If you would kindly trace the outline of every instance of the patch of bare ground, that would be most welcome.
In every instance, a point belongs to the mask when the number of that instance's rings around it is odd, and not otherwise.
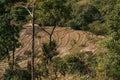
[[[59,51],[59,55],[57,56],[64,57],[66,55],[72,54],[75,53],[84,52],[88,52],[95,53],[96,51],[97,46],[99,41],[103,39],[105,37],[103,36],[97,36],[91,33],[86,31],[76,30],[71,29],[67,27],[56,27],[56,28],[53,34],[52,38],[56,41],[57,45],[57,50]],[[24,57],[24,53],[27,51],[31,51],[32,33],[31,35],[32,31],[32,28],[30,24],[26,24],[28,25],[24,25],[22,31],[20,32],[20,36],[19,41],[20,41],[22,45],[21,44],[20,48],[16,49],[15,56],[16,57]],[[49,35],[45,32],[37,25],[35,27],[36,32],[35,30],[35,54],[36,56],[41,54],[42,53],[42,49],[41,48],[42,44],[49,41]],[[44,27],[45,30],[50,31],[52,30],[52,27]],[[23,59],[24,63],[23,61],[22,63],[20,59],[20,65],[25,64],[26,60],[24,61]],[[38,63],[39,62],[39,58],[38,57],[35,59]]]
[[[3,74],[5,73],[5,69],[9,68],[8,67],[8,64],[5,62],[0,62],[0,80],[3,80]]]
[[[59,53],[59,55],[57,56],[63,57],[67,55],[68,55],[81,52],[86,52],[90,53],[95,54],[96,52],[97,47],[100,40],[104,39],[104,36],[97,36],[91,33],[86,31],[76,30],[71,29],[67,27],[56,27],[56,28],[53,34],[52,38],[56,41],[57,45],[57,50]],[[27,51],[31,51],[32,39],[32,29],[31,24],[26,24],[28,25],[24,25],[22,31],[21,29],[19,41],[21,42],[21,46],[20,47],[16,49],[15,53],[15,57],[17,61],[16,61],[20,66],[21,67],[25,67],[27,66],[26,62],[27,63],[29,59],[24,56],[26,56],[25,53]],[[36,57],[35,59],[36,63],[40,62],[40,58],[39,57],[42,52],[42,51],[41,47],[43,43],[45,43],[49,41],[49,35],[45,32],[37,25],[35,27],[35,53]],[[44,29],[48,31],[51,31],[52,29],[52,27],[45,27]],[[2,73],[4,72],[0,73],[0,76]],[[70,80],[73,78],[69,79]],[[1,69],[3,69],[2,67]]]

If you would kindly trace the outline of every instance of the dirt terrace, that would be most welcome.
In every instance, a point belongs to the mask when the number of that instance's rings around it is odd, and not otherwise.
[[[105,37],[101,36],[97,36],[91,33],[86,31],[76,30],[71,29],[67,27],[56,27],[56,28],[52,37],[56,42],[57,44],[57,49],[59,52],[59,56],[62,57],[66,55],[67,55],[80,52],[88,52],[92,54],[94,54],[96,52],[97,46],[100,40],[101,40]],[[32,29],[31,24],[26,24],[25,26],[24,24],[22,31],[20,32],[20,36],[19,40],[21,43],[22,44],[20,48],[16,49],[15,56],[22,59],[19,60],[23,60],[25,55],[23,54],[27,51],[31,51],[32,37]],[[35,54],[36,56],[42,53],[41,47],[43,43],[48,42],[49,40],[49,35],[45,32],[37,25],[35,25]],[[45,27],[44,29],[50,32],[51,31],[53,27]],[[20,64],[25,64],[23,63],[27,61],[26,59]],[[38,62],[40,60],[38,59],[34,59]]]

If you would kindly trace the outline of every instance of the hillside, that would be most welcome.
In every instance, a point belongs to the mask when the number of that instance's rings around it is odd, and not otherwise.
[[[57,27],[54,32],[53,37],[54,41],[55,40],[57,44],[57,50],[59,53],[59,55],[57,56],[63,57],[63,56],[75,53],[83,52],[87,52],[91,54],[95,54],[97,47],[98,44],[100,40],[101,40],[105,37],[103,36],[97,36],[91,33],[86,31],[76,30],[71,29],[67,27]],[[22,58],[18,60],[21,60],[17,62],[19,62],[23,61],[23,62],[19,64],[23,64],[25,61],[24,62],[25,56],[25,54],[23,53],[30,52],[31,50],[32,37],[31,33],[32,29],[30,22],[29,24],[27,24],[23,26],[23,30],[20,32],[20,36],[19,40],[21,43],[21,44],[20,48],[16,49],[15,53],[15,57],[18,58]],[[35,50],[36,56],[38,55],[39,56],[42,52],[41,48],[42,44],[48,42],[49,38],[49,37],[46,32],[43,31],[40,27],[36,25],[35,28],[36,28],[35,37]],[[45,30],[50,31],[51,31],[52,27],[48,27],[44,28]],[[39,62],[39,57],[38,59],[36,58],[36,61]]]
[[[63,57],[67,55],[70,55],[75,53],[86,52],[90,54],[90,55],[94,55],[96,52],[97,47],[99,42],[100,41],[105,37],[103,36],[97,36],[92,33],[91,33],[87,31],[75,30],[71,29],[68,27],[57,27],[55,30],[52,38],[56,41],[57,45],[57,50],[59,53],[59,55],[57,56]],[[18,63],[20,67],[26,67],[27,65],[28,58],[26,58],[26,53],[31,51],[32,37],[32,29],[31,25],[33,24],[29,23],[25,25],[24,24],[22,31],[21,29],[19,41],[21,42],[21,46],[20,47],[16,49],[15,53],[16,63]],[[35,25],[35,53],[36,57],[35,59],[36,63],[38,63],[40,59],[39,60],[39,55],[43,53],[42,52],[41,48],[42,44],[48,42],[49,40],[49,35],[45,32],[37,25]],[[2,66],[0,71],[3,72],[6,68],[7,63],[3,64],[0,63],[1,67]],[[44,29],[48,31],[51,31],[52,29],[52,27],[45,27]]]
[[[120,0],[0,0],[0,80],[15,80],[120,80]],[[31,54],[34,49],[31,47],[34,46],[34,42],[32,45],[32,24],[27,22],[31,21],[31,18],[34,25],[35,22],[35,53]],[[53,33],[51,43],[50,43],[49,39],[51,34],[48,32],[52,32],[52,26],[56,27]],[[44,27],[40,27],[39,25],[44,25]],[[35,58],[35,63],[33,62]],[[22,30],[21,28],[22,25]]]

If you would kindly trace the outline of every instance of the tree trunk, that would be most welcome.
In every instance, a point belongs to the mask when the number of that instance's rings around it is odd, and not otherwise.
[[[11,64],[9,51],[10,50],[6,49],[6,52],[8,60],[9,67],[11,70]]]
[[[13,54],[12,58],[13,56],[12,68],[13,70],[15,67],[15,53],[14,55],[15,51],[13,48]]]
[[[56,27],[56,25],[55,25],[52,30],[52,31],[49,36],[50,36],[50,41],[49,42],[50,48],[51,50],[52,44],[52,36]]]
[[[34,23],[34,3],[33,3],[32,16],[32,47],[31,60],[31,80],[34,80],[34,36],[35,32]]]
[[[10,58],[9,51],[10,50],[6,49],[7,51],[6,52],[8,56],[8,64],[10,62]]]
[[[50,34],[50,41],[49,42],[50,48],[51,50],[52,42],[52,34]]]

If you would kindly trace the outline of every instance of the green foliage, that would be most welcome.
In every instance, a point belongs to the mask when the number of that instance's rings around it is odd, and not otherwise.
[[[46,77],[54,75],[58,75],[61,74],[65,76],[67,74],[75,74],[80,73],[80,77],[85,77],[80,79],[82,79],[87,80],[85,79],[94,80],[118,80],[120,79],[119,75],[120,75],[120,26],[120,0],[91,0],[91,4],[79,4],[79,0],[38,0],[35,4],[35,19],[38,24],[48,26],[66,26],[66,25],[72,28],[72,29],[83,30],[87,30],[96,34],[101,35],[108,34],[110,31],[109,37],[111,38],[104,41],[100,44],[103,45],[100,53],[93,55],[89,55],[92,53],[80,53],[66,56],[62,58],[57,57],[58,54],[57,49],[57,45],[55,41],[51,41],[51,45],[48,43],[44,43],[42,47],[43,53],[41,56],[41,63],[36,65],[35,67],[36,71],[35,73],[36,77],[41,76],[45,78]],[[18,34],[20,30],[20,24],[25,22],[29,20],[28,12],[25,9],[21,8],[15,8],[15,4],[19,2],[23,2],[23,4],[26,4],[28,0],[0,0],[0,59],[4,59],[6,57],[10,57],[9,52],[10,51],[14,51],[17,47],[21,46],[20,45],[18,41],[19,36]],[[30,75],[28,71],[24,70],[7,70],[4,76],[4,80],[30,80]],[[29,3],[26,5],[30,6],[31,5]],[[30,11],[32,9],[29,7]],[[105,48],[105,53],[104,51]],[[29,69],[30,71],[30,66]]]
[[[6,14],[6,13],[10,13],[10,16],[12,16],[13,17],[12,23],[14,23],[14,24],[19,24],[20,25],[20,21],[25,22],[27,19],[26,17],[27,17],[28,13],[25,9],[15,8],[17,4],[17,8],[19,4],[18,4],[20,2],[20,3],[24,3],[25,4],[27,2],[27,0],[2,0],[2,1],[0,1],[0,5],[1,7],[0,7],[0,16],[3,16],[4,14]],[[19,20],[19,21],[18,21]],[[19,22],[19,23],[18,23]]]
[[[96,20],[99,20],[100,18],[100,13],[97,9],[97,8],[89,4],[85,4],[83,5],[75,4],[77,5],[73,6],[72,16],[74,16],[71,18],[73,19],[68,22],[68,26],[69,26],[74,29],[81,29],[85,30],[89,28],[86,26],[90,23],[91,23]]]
[[[115,80],[119,80],[120,79],[119,74],[120,76],[120,62],[119,64],[120,60],[120,49],[119,51],[120,47],[120,22],[119,24],[120,18],[119,12],[120,13],[119,7],[120,9],[120,4],[117,4],[115,7],[115,8],[112,13],[108,22],[111,28],[112,39],[108,42],[107,47],[110,53],[109,52],[110,58],[112,63],[110,68],[111,70],[107,73],[110,73],[110,77],[111,77]]]
[[[66,4],[67,1],[65,0],[60,1],[62,0],[43,0],[45,1],[41,1],[39,8],[38,12],[39,11],[41,12],[39,13],[38,14],[37,19],[38,17],[37,21],[39,24],[43,24],[48,26],[51,25],[51,26],[60,25],[61,23],[65,24],[62,22],[64,22],[68,19],[70,15],[69,16],[70,12],[70,6],[69,8]]]
[[[47,78],[50,77],[54,72],[53,71],[55,68],[53,64],[54,64],[53,60],[55,56],[59,55],[58,54],[58,51],[56,49],[57,46],[55,41],[53,41],[52,40],[51,45],[50,47],[50,43],[44,43],[42,47],[43,53],[41,56],[41,61],[42,61],[40,65],[41,66],[37,65],[40,69],[39,68],[38,72],[36,72],[38,75],[45,78],[46,76]]]
[[[120,78],[119,74],[120,76],[120,49],[119,51],[120,47],[120,23],[119,25],[120,18],[120,14],[119,16],[120,11],[120,9],[119,11],[120,5],[118,4],[117,4],[114,9],[111,13],[109,18],[108,19],[108,25],[110,26],[111,32],[110,36],[111,38],[102,43],[104,46],[103,48],[107,50],[107,51],[106,53],[99,56],[97,57],[99,58],[98,61],[98,72],[102,73],[103,74],[102,76],[107,78],[107,80],[109,79],[112,80],[119,80]],[[100,65],[101,65],[103,66],[99,68]],[[103,69],[100,69],[101,68]]]
[[[26,17],[30,17],[28,15],[29,13],[25,10],[27,9],[21,8],[13,8],[11,12],[11,13],[14,17],[13,20],[17,22],[21,22],[19,21],[24,22],[22,24],[26,22],[28,21],[26,20],[30,19]]]
[[[0,49],[1,47],[0,51],[0,55],[2,55],[1,58],[2,59],[6,57],[10,58],[9,53],[9,51],[13,51],[14,52],[16,48],[20,46],[20,44],[18,40],[19,36],[19,33],[20,29],[21,29],[19,24],[15,24],[15,22],[13,20],[14,17],[12,13],[11,14],[12,10],[13,9],[11,9],[15,2],[16,1],[2,0],[4,1],[0,2],[0,5],[2,5],[2,7],[0,7],[0,11],[3,7],[2,13],[0,15]]]
[[[1,51],[0,49],[1,54],[7,55],[5,53],[8,51],[6,50],[11,51],[20,45],[18,41],[19,35],[18,34],[20,30],[20,27],[16,27],[15,25],[11,25],[10,22],[10,16],[9,15],[5,15],[0,21],[0,26],[1,24],[0,29],[0,43]]]
[[[65,76],[70,74],[74,75],[78,74],[76,75],[80,76],[79,78],[83,79],[83,75],[85,80],[87,77],[88,79],[87,75],[88,76],[90,77],[88,78],[92,80],[96,73],[95,72],[95,68],[96,64],[94,63],[96,63],[95,56],[91,55],[89,54],[91,53],[76,53],[78,54],[67,55],[64,57],[63,58],[57,57],[52,58],[52,61],[50,62],[46,65],[45,61],[44,63],[43,61],[42,64],[38,64],[36,68],[37,69],[36,73],[37,71],[37,75],[38,73],[40,77],[41,76],[45,78],[49,76],[50,76],[54,75],[55,79],[60,79],[58,78],[62,76],[58,76],[60,75]]]
[[[113,10],[115,5],[116,5],[117,0],[101,0],[103,1],[99,0],[91,0],[92,3],[98,8],[99,8],[100,11],[103,16],[107,15]]]
[[[56,71],[57,72],[58,72],[65,76],[67,71],[68,71],[68,67],[65,61],[59,57],[57,57],[53,59],[54,67],[54,68]]]
[[[93,5],[98,9],[101,15],[101,19],[99,23],[99,21],[95,21],[95,22],[89,25],[90,29],[90,31],[94,32],[93,33],[105,35],[109,33],[110,29],[109,24],[110,26],[110,22],[108,25],[109,18],[110,20],[109,16],[111,16],[111,12],[113,12],[113,10],[114,10],[117,3],[119,3],[119,0],[102,0],[104,1],[98,0],[90,0]]]
[[[51,47],[50,44],[46,43],[43,44],[42,48],[43,52],[43,56],[47,59],[51,59],[50,60],[59,53],[56,51],[56,48],[57,46],[55,41],[52,41],[51,43]]]
[[[64,73],[64,75],[68,73],[69,74],[78,74],[76,73],[85,75],[88,74],[89,75],[94,73],[95,75],[94,71],[95,72],[93,64],[94,65],[95,65],[94,56],[90,56],[89,53],[79,53],[75,54],[66,56],[62,59],[55,60],[59,62],[56,62],[58,68],[61,73]]]
[[[106,23],[103,23],[99,21],[94,21],[94,22],[88,25],[89,29],[89,31],[95,34],[100,35],[105,35],[109,33],[110,29],[107,25]]]
[[[1,16],[4,12],[4,6],[1,2],[0,4],[0,14]]]
[[[8,70],[10,69],[6,70],[5,74],[4,75],[4,80],[30,80],[31,79],[30,74],[27,70]]]
[[[77,71],[81,73],[85,72],[84,71],[85,63],[83,61],[79,60],[80,59],[75,56],[70,56],[66,58],[66,62],[69,69],[68,68],[69,73],[73,73]],[[69,70],[70,70],[70,71],[69,72]]]
[[[120,15],[119,14],[120,12],[119,7],[120,9],[120,4],[117,4],[116,6],[109,17],[108,18],[108,25],[109,25],[111,30],[112,36],[115,40],[119,40],[120,38],[119,34],[120,36],[120,28],[119,24],[120,26],[119,20],[120,22]]]
[[[120,44],[116,43],[118,44],[114,43],[114,41],[110,38],[106,38],[105,40],[101,41],[99,51],[96,56],[96,60],[97,64],[95,70],[96,68],[96,78],[100,79],[101,80],[101,79],[110,80],[119,80],[120,76],[119,78],[120,73],[119,69],[120,67],[120,63],[119,65],[120,60],[119,57],[120,57],[119,53],[117,53],[115,49],[113,49],[117,47],[117,48],[119,47],[115,45],[120,45]],[[114,45],[114,48],[111,48],[113,47]]]

